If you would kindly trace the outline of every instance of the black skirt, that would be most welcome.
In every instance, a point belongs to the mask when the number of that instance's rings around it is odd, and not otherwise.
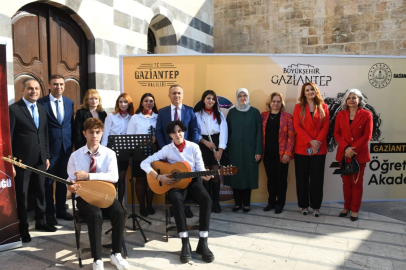
[[[202,143],[199,143],[200,151],[201,149],[203,161],[206,167],[207,166],[218,165],[217,161],[214,156],[214,152],[207,147],[207,146]],[[215,134],[211,135],[213,142],[216,146],[216,151],[218,151],[219,139],[219,134]],[[227,163],[226,154],[224,150],[220,162],[221,165],[227,165]],[[202,138],[208,141],[210,141],[207,135],[202,135]]]

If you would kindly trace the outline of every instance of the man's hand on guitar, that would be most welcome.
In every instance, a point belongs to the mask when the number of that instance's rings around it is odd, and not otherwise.
[[[207,176],[202,176],[202,179],[206,181],[208,181],[212,178],[214,178],[214,176],[213,175],[209,175]],[[209,171],[209,169],[206,170]]]
[[[159,178],[159,180],[167,185],[171,185],[175,183],[175,179],[171,178],[169,178],[170,174],[163,174],[165,175],[160,175]]]
[[[74,174],[76,178],[77,181],[85,180],[89,180],[89,173],[88,173],[84,171],[76,171]]]
[[[81,185],[77,183],[76,183],[72,185],[68,185],[67,188],[71,193],[76,193],[81,187]],[[73,183],[74,183],[72,179],[70,182]]]

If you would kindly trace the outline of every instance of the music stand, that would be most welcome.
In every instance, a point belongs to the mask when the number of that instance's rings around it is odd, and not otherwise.
[[[109,135],[108,140],[109,146],[116,154],[118,160],[130,160],[131,178],[130,177],[131,189],[131,196],[132,212],[128,219],[133,218],[133,228],[125,226],[132,231],[140,230],[145,242],[148,241],[138,220],[142,220],[151,225],[151,222],[141,217],[135,213],[134,190],[133,164],[133,160],[143,160],[149,156],[153,154],[152,131],[151,134],[123,135]]]

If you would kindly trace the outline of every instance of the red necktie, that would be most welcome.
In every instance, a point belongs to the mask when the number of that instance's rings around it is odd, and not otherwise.
[[[178,107],[175,107],[175,109],[174,120],[177,121],[179,120],[178,111],[177,112]]]
[[[95,156],[96,156],[98,152],[97,152],[93,154],[89,151],[88,152],[88,153],[91,159],[91,161],[89,169],[89,173],[96,173],[96,163]]]

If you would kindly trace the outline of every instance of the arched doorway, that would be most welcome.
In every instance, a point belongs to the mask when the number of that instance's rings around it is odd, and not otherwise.
[[[59,74],[63,76],[66,84],[64,95],[73,100],[75,105],[75,112],[79,107],[83,96],[88,87],[87,77],[88,71],[87,39],[83,31],[71,17],[57,8],[43,3],[31,3],[21,8],[12,18],[13,52],[15,97],[15,101],[19,100],[21,96],[22,81],[26,78],[33,77],[39,81],[42,89],[41,96],[49,94],[48,85],[48,79],[51,74]]]

